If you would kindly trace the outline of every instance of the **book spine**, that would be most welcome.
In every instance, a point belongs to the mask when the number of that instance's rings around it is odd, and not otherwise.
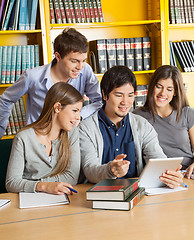
[[[77,23],[81,23],[81,16],[78,4],[78,1],[76,0],[74,0],[74,8],[76,17],[76,21]]]
[[[108,68],[110,68],[116,65],[116,48],[115,39],[108,39],[106,40],[107,46],[107,56],[108,64]]]
[[[189,49],[185,41],[181,41],[180,44],[181,46],[186,59],[192,72],[194,71],[194,66],[192,56],[190,54]]]
[[[146,85],[137,85],[137,89],[135,93],[134,108],[138,108],[144,106],[144,105],[146,101],[147,96],[147,92],[148,86]]]
[[[190,0],[191,4],[191,8],[192,16],[192,21],[194,24],[194,0]]]
[[[8,25],[11,14],[14,4],[15,0],[10,0],[9,6],[7,11],[5,20],[4,25],[2,30],[7,30],[8,29]]]
[[[179,0],[174,0],[175,15],[175,23],[177,24],[181,23],[180,20],[180,9]]]
[[[169,5],[170,17],[170,22],[171,24],[175,24],[175,11],[174,0],[169,0],[169,3],[170,7]]]
[[[55,17],[54,10],[53,1],[51,0],[49,0],[50,14],[50,22],[51,24],[55,24]]]
[[[26,48],[26,69],[30,69],[30,45],[27,45]]]
[[[90,17],[89,8],[87,0],[83,0],[84,10],[87,24],[88,23],[90,22]]]
[[[18,100],[15,104],[15,107],[18,120],[19,127],[20,129],[24,126],[23,123],[22,116],[20,108],[19,102]]]
[[[6,70],[7,56],[7,46],[2,46],[2,67],[1,82],[3,84],[5,84],[6,78]]]
[[[5,3],[5,0],[3,0],[1,1],[0,10],[0,22],[1,24],[1,20],[3,15],[3,11]]]
[[[172,41],[169,41],[170,53],[171,57],[170,62],[170,64],[177,67],[175,56],[174,49],[172,43]]]
[[[86,22],[85,18],[86,19],[85,17],[84,8],[82,0],[78,0],[78,4],[80,12],[81,18],[81,23],[85,23]]]
[[[24,103],[23,98],[22,96],[19,100],[19,104],[22,117],[23,125],[24,127],[26,124],[26,116]]]
[[[117,65],[125,65],[125,60],[124,45],[124,38],[120,38],[116,39],[116,51]]]
[[[97,2],[94,0],[93,0],[92,4],[93,2],[93,6],[94,16],[95,22],[99,22],[98,10],[97,6]]]
[[[35,54],[34,45],[30,45],[30,67],[31,69],[35,67]]]
[[[11,129],[12,134],[15,135],[16,133],[16,129],[14,123],[14,121],[13,116],[11,111],[9,118],[9,121]]]
[[[188,12],[187,0],[183,0],[184,10],[185,19],[185,23],[189,23],[189,19]]]
[[[95,22],[94,12],[93,9],[92,0],[88,0],[88,4],[90,15],[90,22],[93,22],[91,23]]]
[[[13,30],[17,30],[18,28],[19,14],[20,4],[20,0],[15,0],[17,1],[16,4],[14,17]]]
[[[1,80],[2,74],[2,46],[0,46],[0,85],[2,80],[2,78]]]
[[[72,19],[71,12],[69,6],[68,0],[64,0],[64,3],[67,20],[67,23],[72,23]]]
[[[9,120],[8,119],[7,129],[6,127],[7,134],[8,136],[12,135],[12,132]]]
[[[60,24],[62,23],[61,12],[60,14],[59,4],[58,0],[54,0],[54,5],[55,11],[56,21],[59,25]]]
[[[9,0],[6,2],[6,6],[3,13],[3,18],[1,24],[1,30],[3,30],[3,28],[5,21],[8,9],[9,4]]]
[[[63,1],[62,0],[59,0],[59,6],[61,14],[62,22],[64,23],[68,22],[66,20],[65,10],[64,8]]]
[[[194,54],[194,50],[193,52],[190,46],[189,41],[185,41],[185,43],[187,46],[189,52],[190,58],[192,62],[192,66],[194,67],[194,58],[192,57]]]
[[[16,81],[17,81],[21,74],[21,46],[17,46],[16,61]]]
[[[71,13],[72,19],[72,23],[76,23],[76,20],[75,13],[72,0],[69,0],[69,8]]]
[[[12,50],[12,46],[7,46],[7,53],[6,68],[6,78],[5,82],[6,84],[10,84],[10,80],[11,66],[11,58]]]
[[[130,209],[134,208],[135,205],[139,202],[140,202],[140,201],[145,194],[145,188],[143,188],[135,195],[134,196],[130,201]]]
[[[142,40],[143,57],[143,70],[150,70],[151,68],[151,42],[150,37],[143,37]]]
[[[23,45],[21,47],[21,57],[22,55],[21,59],[21,63],[22,63],[21,68],[22,74],[26,69],[26,63],[27,59],[25,58],[27,57],[26,54],[27,56],[26,51],[26,47],[27,46]]]
[[[37,16],[38,1],[39,0],[33,0],[32,4],[32,8],[30,9],[31,11],[30,25],[30,29],[33,30],[35,29]]]
[[[190,68],[188,60],[186,55],[184,49],[182,49],[181,44],[181,42],[177,42],[178,47],[181,55],[186,65],[188,72],[192,71],[191,70],[191,68]]]
[[[97,7],[98,8],[99,20],[100,22],[104,22],[104,18],[102,9],[101,0],[93,0],[96,1]]]
[[[7,29],[10,30],[14,30],[13,26],[14,22],[14,18],[15,14],[16,4],[17,0],[16,0],[13,6],[12,12],[11,13],[10,18]]]
[[[98,61],[98,65],[99,73],[104,73],[106,72],[108,68],[107,55],[107,48],[106,39],[100,39],[102,40],[97,40],[97,47]]]
[[[12,112],[14,123],[15,128],[16,130],[16,134],[20,129],[19,124],[16,111],[15,104],[13,104],[12,108]]]
[[[11,70],[10,83],[14,83],[15,82],[16,72],[16,51],[17,47],[16,46],[12,46],[12,50],[11,63]]]
[[[40,66],[39,65],[39,45],[34,45],[35,59],[34,67]]]
[[[138,181],[133,184],[128,188],[126,189],[128,190],[124,191],[124,200],[126,200],[131,194],[137,190],[139,186],[139,182]]]
[[[132,71],[134,71],[134,48],[132,48],[134,42],[134,38],[125,38],[124,41],[125,41],[124,45],[125,51],[125,61],[126,61],[125,65]]]
[[[187,0],[187,5],[188,13],[189,23],[190,23],[194,22],[192,20],[192,9],[190,0]]]
[[[143,67],[142,54],[142,38],[134,38],[134,43],[132,44],[132,48],[134,48],[134,59],[135,71],[142,71]]]
[[[180,0],[180,11],[181,23],[183,23],[184,25],[185,21],[184,10],[183,0]]]
[[[21,0],[20,3],[19,19],[19,30],[25,30],[26,28],[26,21],[27,5],[27,0]]]
[[[183,59],[178,48],[178,46],[176,42],[172,42],[174,48],[175,54],[176,57],[180,66],[182,71],[188,72],[188,70],[184,61],[183,60]]]

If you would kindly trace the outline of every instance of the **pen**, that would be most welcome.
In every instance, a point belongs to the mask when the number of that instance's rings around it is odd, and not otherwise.
[[[183,183],[181,185],[187,188],[187,185]]]
[[[77,193],[78,193],[75,189],[68,187],[72,192]]]

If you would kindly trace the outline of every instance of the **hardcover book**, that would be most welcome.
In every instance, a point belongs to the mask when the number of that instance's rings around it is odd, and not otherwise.
[[[107,48],[107,56],[108,64],[108,68],[110,68],[117,65],[116,58],[116,46],[115,39],[108,39],[106,40]]]
[[[145,188],[141,187],[143,188],[139,188],[133,193],[124,201],[93,201],[92,204],[92,208],[96,209],[100,209],[117,210],[131,210],[142,198],[145,194]]]
[[[125,53],[124,42],[124,38],[119,38],[114,40],[116,40],[116,51],[117,65],[125,65]]]
[[[110,200],[115,201],[113,200],[122,201],[126,200],[138,187],[139,183],[139,182],[138,178],[129,179],[125,178],[127,179],[104,179],[102,180],[86,191],[86,196],[87,200]]]
[[[125,56],[126,66],[132,71],[134,71],[134,48],[132,48],[132,46],[134,42],[134,38],[126,38],[124,39],[125,43],[124,45],[125,51]]]
[[[150,37],[142,37],[142,43],[143,47],[142,45],[143,51],[143,70],[150,70],[151,68],[151,42]]]
[[[132,48],[134,48],[134,57],[135,71],[142,71],[143,69],[143,65],[142,50],[142,38],[134,38],[134,43],[132,44]]]

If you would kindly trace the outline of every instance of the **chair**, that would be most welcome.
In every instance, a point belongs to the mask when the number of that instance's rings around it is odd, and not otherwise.
[[[7,139],[3,140],[0,140],[0,155],[1,153],[0,162],[0,193],[5,193],[7,192],[5,187],[5,183],[7,168],[10,154],[12,145],[12,139]]]

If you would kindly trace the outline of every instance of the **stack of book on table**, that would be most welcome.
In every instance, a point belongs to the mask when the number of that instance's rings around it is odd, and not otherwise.
[[[139,180],[136,178],[132,179],[104,179],[86,191],[86,196],[87,200],[92,200],[92,208],[99,209],[121,210],[129,210],[133,208],[141,199],[144,196],[145,192],[145,188],[140,188],[139,185]]]

